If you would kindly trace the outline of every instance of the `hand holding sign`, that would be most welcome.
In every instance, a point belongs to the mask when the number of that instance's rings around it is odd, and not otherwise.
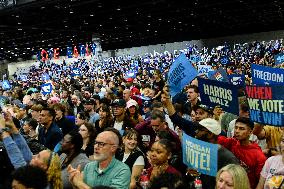
[[[41,85],[41,92],[43,95],[50,94],[52,91],[52,87],[51,83],[48,83]]]

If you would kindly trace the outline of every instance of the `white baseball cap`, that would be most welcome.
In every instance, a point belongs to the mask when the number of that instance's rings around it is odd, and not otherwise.
[[[215,120],[215,119],[209,118],[207,118],[202,120],[198,123],[207,129],[211,132],[216,135],[219,135],[221,132],[221,126],[218,121]]]
[[[138,104],[135,100],[131,99],[129,100],[128,100],[126,104],[127,108],[130,108],[132,106],[138,106]]]

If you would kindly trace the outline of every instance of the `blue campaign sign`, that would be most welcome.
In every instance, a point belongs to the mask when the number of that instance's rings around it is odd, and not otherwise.
[[[182,143],[183,163],[185,164],[189,167],[197,170],[199,173],[212,176],[215,177],[217,173],[218,148],[217,144],[208,143],[194,138],[189,136],[184,133],[183,134]]]
[[[170,93],[172,96],[173,97],[177,94],[189,83],[195,78],[198,74],[197,70],[194,68],[187,58],[183,53],[181,53],[176,60],[175,60],[170,68],[168,75],[168,84],[170,89]]]
[[[78,68],[73,68],[72,71],[71,75],[74,76],[80,76],[81,74],[80,69]]]
[[[220,59],[220,63],[224,65],[231,63],[230,62],[230,60],[228,56],[221,56]]]
[[[209,72],[208,75],[209,79],[214,80],[225,82],[229,82],[229,79],[227,73],[225,69],[221,67],[222,68],[220,68],[217,70]]]
[[[250,119],[254,122],[260,123],[266,125],[270,125],[283,127],[284,121],[284,86],[275,86],[260,85],[256,86],[246,86],[245,91],[246,89],[246,94],[248,103],[249,105]]]
[[[211,65],[199,65],[197,66],[198,70],[198,73],[199,75],[204,74],[207,76],[208,76],[208,73],[215,70],[213,68]]]
[[[135,71],[129,71],[127,72],[126,73],[126,78],[135,78],[136,76],[136,75]]]
[[[191,62],[195,64],[201,61],[201,60],[200,56],[196,55],[191,55],[189,59]]]
[[[5,96],[2,96],[1,94],[0,99],[0,106],[3,110],[3,107],[7,105],[8,103],[9,105],[9,98]]]
[[[52,91],[52,84],[50,83],[46,83],[42,85],[41,86],[41,92],[43,95],[50,94]]]
[[[27,75],[23,74],[24,75],[20,75],[20,80],[25,82],[25,81],[29,80],[28,79]]]
[[[238,88],[231,84],[212,80],[200,78],[198,78],[199,91],[201,100],[202,103],[210,107],[220,106],[224,111],[237,115],[239,114],[238,95]]]
[[[2,87],[4,90],[8,90],[11,89],[11,86],[8,80],[4,80],[2,83]]]
[[[228,75],[230,83],[234,85],[238,85],[243,86],[245,85],[245,76],[242,74],[231,74],[229,75]]]
[[[46,81],[50,80],[50,78],[49,74],[45,73],[41,75],[41,79],[44,81]]]
[[[270,67],[262,66],[256,64],[252,64],[251,66],[252,80],[253,84],[262,85],[283,85],[284,83],[284,69],[278,68],[274,68]]]
[[[284,63],[284,53],[280,53],[274,56],[275,64],[276,65],[283,63]]]

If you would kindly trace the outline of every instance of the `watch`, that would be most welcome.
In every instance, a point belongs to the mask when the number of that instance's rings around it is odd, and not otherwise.
[[[1,136],[3,132],[9,132],[11,130],[9,128],[5,127],[6,128],[1,128],[0,130],[0,134]]]

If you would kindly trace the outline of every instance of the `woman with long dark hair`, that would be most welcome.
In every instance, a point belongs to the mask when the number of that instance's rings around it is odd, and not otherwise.
[[[99,110],[99,114],[100,118],[95,123],[95,127],[98,133],[98,134],[104,130],[105,128],[109,127],[113,127],[114,122],[110,109],[107,105],[103,103],[102,105],[101,103]]]
[[[140,136],[137,131],[131,128],[131,129],[126,130],[123,135],[123,144],[122,151],[117,155],[117,159],[122,161],[123,162],[128,165],[132,173],[131,178],[131,180],[129,188],[134,189],[138,186],[136,186],[136,182],[141,174],[145,165],[144,155],[142,151],[139,149],[138,144],[141,140]]]

